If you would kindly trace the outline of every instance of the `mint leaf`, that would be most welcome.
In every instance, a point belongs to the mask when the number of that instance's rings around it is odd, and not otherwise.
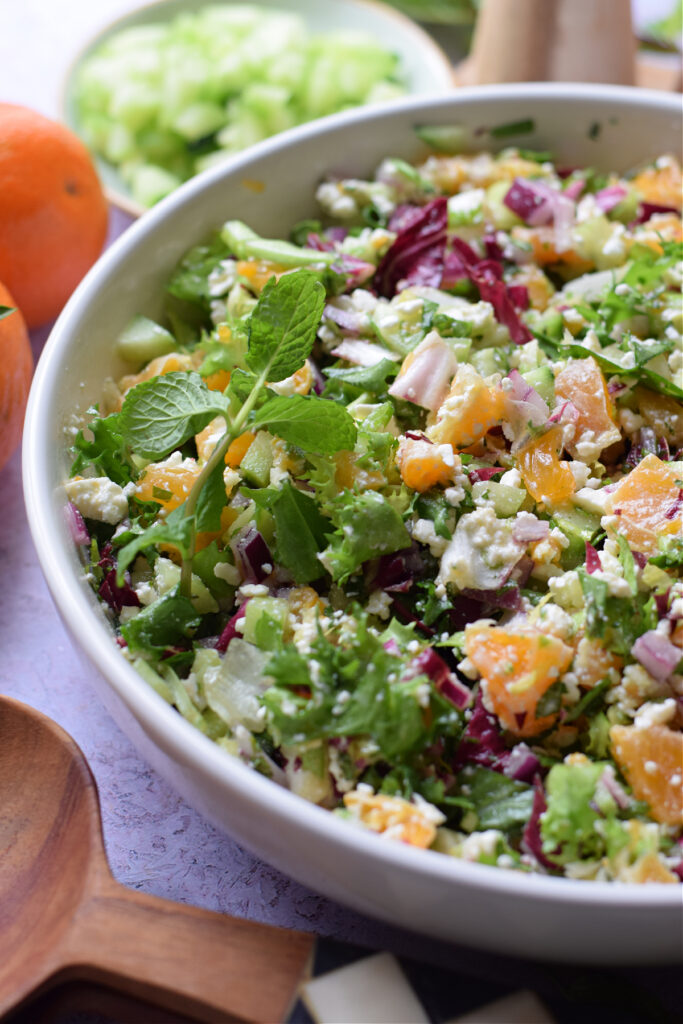
[[[241,405],[245,403],[252,391],[256,383],[257,379],[253,373],[239,368],[232,371],[230,382],[228,386],[227,394],[229,398],[234,400]],[[263,398],[267,397],[268,393],[266,389],[262,387],[261,394]]]
[[[367,561],[411,546],[411,539],[400,515],[379,492],[369,491],[359,495],[346,490],[333,506],[332,517],[336,531],[322,557],[323,563],[336,581],[343,583]]]
[[[201,623],[201,619],[190,600],[179,594],[175,588],[141,611],[133,620],[121,627],[121,632],[131,651],[159,655],[163,653],[170,647],[186,647],[191,636]]]
[[[195,554],[193,560],[193,573],[202,580],[213,596],[218,600],[222,607],[228,609],[232,607],[234,595],[236,588],[214,572],[217,565],[234,564],[232,553],[229,548],[220,550],[215,540]]]
[[[251,430],[266,429],[289,443],[309,452],[321,454],[332,454],[339,450],[353,449],[357,433],[355,423],[345,408],[338,404],[312,395],[304,396],[294,394],[290,396],[276,396],[269,399],[255,412],[253,420],[249,424]]]
[[[328,378],[358,387],[365,391],[377,393],[386,389],[387,378],[396,374],[399,369],[399,364],[391,359],[383,358],[377,363],[369,367],[356,367],[344,368],[332,367],[323,371]]]
[[[0,320],[1,320],[13,313],[17,311],[15,307],[11,307],[0,305]]]
[[[325,304],[325,289],[311,272],[300,270],[282,276],[279,280],[271,278],[265,286],[249,320],[249,334],[247,364],[255,374],[265,374],[269,381],[276,382],[285,379],[301,368],[312,348]]]
[[[120,413],[114,413],[104,418],[98,417],[97,410],[94,406],[87,411],[93,417],[85,429],[92,437],[86,438],[84,430],[79,431],[71,449],[75,457],[71,469],[71,477],[77,474],[87,467],[93,466],[99,475],[108,477],[116,483],[123,486],[137,478],[138,472],[131,460],[131,453],[123,438],[120,426]]]
[[[119,417],[119,427],[124,440],[135,452],[147,458],[156,459],[167,455],[204,428],[216,415],[227,413],[228,401],[220,392],[208,390],[198,373],[173,372],[138,384],[126,394]]]
[[[296,583],[300,584],[319,579],[324,573],[324,568],[317,556],[326,544],[326,536],[333,528],[329,520],[321,514],[314,499],[293,486],[287,479],[279,490],[274,489],[243,491],[261,507],[267,508],[275,518],[275,559],[290,571]]]

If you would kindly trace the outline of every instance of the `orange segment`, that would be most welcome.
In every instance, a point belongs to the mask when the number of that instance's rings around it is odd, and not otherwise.
[[[595,359],[589,357],[585,359],[570,360],[555,377],[555,393],[561,398],[571,401],[579,413],[575,426],[574,439],[566,446],[573,456],[577,455],[577,445],[588,436],[597,448],[601,450],[620,440],[621,434],[613,419],[613,409],[605,379]]]
[[[459,450],[466,448],[482,438],[493,427],[502,423],[506,413],[506,396],[499,387],[487,385],[483,378],[468,364],[462,363],[458,368],[447,397],[436,413],[435,421],[427,431],[429,439],[439,444],[447,443]]]
[[[225,462],[231,467],[236,468],[240,465],[243,459],[255,438],[256,435],[250,431],[246,431],[233,440],[230,445],[225,456]]]
[[[680,209],[682,204],[682,186],[681,169],[677,162],[672,159],[659,168],[649,168],[643,171],[633,179],[633,184],[644,200],[653,203],[670,206]]]
[[[522,737],[534,736],[553,726],[557,720],[558,712],[536,717],[536,709],[540,699],[568,668],[572,660],[573,651],[559,639],[536,631],[517,633],[495,626],[472,626],[465,630],[465,653],[487,683],[489,700],[502,725],[516,735]]]
[[[426,440],[402,438],[397,451],[396,460],[403,482],[412,489],[421,493],[439,485],[446,486],[453,481],[455,466],[453,449],[447,444],[435,445]]]
[[[190,371],[193,367],[193,362],[191,356],[184,354],[172,352],[155,358],[137,374],[124,376],[119,382],[119,388],[123,395],[137,384],[157,376],[177,371]]]
[[[655,724],[646,729],[629,726],[614,725],[610,730],[611,747],[614,758],[633,791],[634,797],[649,804],[653,819],[661,823],[676,826],[683,825],[683,734],[669,729],[665,726]]]
[[[563,430],[558,424],[539,437],[531,440],[517,452],[517,465],[528,491],[535,501],[553,505],[557,505],[567,502],[574,492],[575,481],[567,463],[560,460],[559,455],[562,445]]]
[[[679,496],[680,486],[678,482],[681,474],[673,466],[660,460],[657,456],[650,454],[622,479],[607,499],[607,511],[618,518],[616,531],[625,536],[631,547],[649,554],[657,553],[659,536],[681,534],[681,515],[675,504]]]
[[[216,445],[227,429],[227,425],[224,417],[218,416],[213,419],[204,429],[195,435],[195,441],[198,457],[200,461],[205,462],[209,459]]]
[[[541,267],[552,264],[560,264],[569,268],[577,275],[592,269],[593,264],[585,259],[573,248],[559,251],[556,246],[555,230],[552,226],[548,227],[544,226],[534,228],[515,226],[511,232],[512,239],[532,245],[533,261]]]
[[[245,280],[253,291],[257,294],[261,292],[265,285],[273,276],[277,278],[290,269],[273,262],[265,260],[248,259],[238,261],[236,265],[236,272],[239,277]]]
[[[638,411],[645,420],[648,426],[652,427],[658,436],[663,436],[671,446],[677,448],[683,446],[683,405],[673,397],[662,395],[643,387],[638,387],[635,391],[635,395],[638,405]]]
[[[231,375],[230,371],[224,370],[218,370],[204,378],[204,382],[209,390],[225,391],[229,384],[230,383]]]
[[[170,512],[181,505],[186,499],[199,474],[201,468],[194,459],[186,459],[177,463],[152,463],[146,467],[143,474],[136,487],[136,496],[142,501],[154,501],[160,504],[166,513]]]

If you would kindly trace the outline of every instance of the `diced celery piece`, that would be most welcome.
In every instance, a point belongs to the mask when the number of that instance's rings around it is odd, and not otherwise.
[[[570,543],[568,547],[563,549],[561,557],[561,565],[566,570],[574,568],[585,561],[585,542],[589,541],[600,525],[600,520],[599,516],[575,507],[568,506],[554,512],[551,523],[561,530]]]
[[[489,186],[486,192],[486,205],[496,228],[508,231],[514,226],[523,224],[523,222],[503,201],[510,187],[510,182],[506,180],[496,182]]]
[[[224,124],[225,114],[223,107],[215,103],[198,101],[183,108],[177,115],[169,126],[186,140],[192,142],[213,134]]]
[[[281,639],[289,620],[289,607],[286,600],[281,598],[263,597],[253,597],[246,603],[243,636],[244,640],[257,646],[261,649],[270,650],[274,649],[277,640]]]
[[[494,481],[480,481],[472,485],[472,495],[475,500],[484,496],[493,502],[493,506],[497,516],[501,518],[507,518],[516,514],[522,506],[527,496],[527,491],[523,488],[511,486]]]
[[[259,432],[241,461],[240,468],[242,475],[247,482],[259,487],[264,487],[268,485],[270,478],[270,473],[273,463],[273,457],[272,440],[266,432]]]
[[[554,377],[553,373],[549,366],[542,366],[522,373],[523,378],[536,390],[548,405],[552,408],[555,400]]]
[[[456,154],[460,152],[466,147],[469,137],[469,131],[464,125],[452,124],[453,125],[416,126],[415,131],[419,138],[434,150],[444,153]]]
[[[487,377],[495,373],[501,373],[506,374],[509,369],[507,357],[503,349],[495,347],[486,347],[472,353],[469,360],[479,374],[483,377]]]
[[[119,336],[116,342],[116,351],[122,358],[131,363],[144,364],[157,357],[173,351],[176,345],[173,335],[163,327],[150,319],[139,314],[133,318]]]
[[[132,175],[131,190],[135,199],[143,206],[151,206],[177,188],[181,183],[180,177],[158,166],[150,164],[144,164],[137,167]]]

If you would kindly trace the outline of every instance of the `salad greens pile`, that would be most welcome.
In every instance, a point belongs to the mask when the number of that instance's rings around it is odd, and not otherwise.
[[[371,180],[329,178],[318,188],[319,217],[295,226],[288,240],[264,238],[234,219],[186,254],[167,283],[163,324],[138,315],[115,341],[132,373],[103,387],[103,397],[75,439],[67,508],[89,579],[109,617],[122,653],[161,697],[218,745],[283,786],[384,837],[486,865],[591,880],[674,883],[683,877],[682,815],[683,465],[680,166],[667,156],[625,175],[558,169],[547,154],[509,148],[497,154],[444,154],[442,130],[437,151],[417,166],[389,157]]]

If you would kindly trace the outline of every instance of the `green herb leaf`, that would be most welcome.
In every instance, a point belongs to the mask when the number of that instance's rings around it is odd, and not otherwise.
[[[94,467],[99,475],[108,477],[115,482],[123,486],[137,478],[138,472],[131,458],[130,447],[125,443],[120,424],[120,413],[115,413],[104,418],[100,418],[95,407],[88,409],[88,414],[93,416],[84,430],[78,432],[71,450],[75,457],[71,469],[72,476],[82,472],[85,467]],[[85,432],[93,436],[86,439]]]
[[[534,794],[532,786],[515,780],[495,771],[479,766],[474,767],[468,766],[461,771],[458,777],[458,795],[466,800],[469,807],[477,816],[477,828],[483,829],[494,828],[505,830],[522,827],[528,820],[532,811]]]
[[[353,449],[357,434],[355,423],[345,408],[338,404],[312,395],[304,396],[295,394],[290,396],[276,396],[269,399],[256,411],[249,425],[252,430],[265,429],[305,451],[320,454],[332,454],[339,450]]]
[[[119,416],[120,431],[126,443],[137,453],[147,458],[156,459],[166,456],[204,428],[214,417],[221,414],[226,415],[228,410],[228,401],[220,392],[210,391],[197,373],[173,372],[138,384],[127,393]]]
[[[303,365],[312,348],[325,304],[325,289],[314,275],[304,270],[284,274],[279,280],[271,278],[265,286],[249,320],[248,365],[255,374],[264,374],[269,381],[276,382],[291,376]]]
[[[187,517],[184,513],[182,505],[172,511],[164,520],[156,523],[141,532],[121,548],[118,558],[117,575],[117,585],[122,585],[125,571],[141,551],[161,543],[172,544],[178,548],[183,558],[187,557],[191,545],[194,526],[194,517]]]
[[[489,134],[495,138],[504,138],[516,135],[530,133],[535,130],[535,120],[528,118],[513,122],[505,123],[489,129]]]
[[[355,367],[346,368],[332,367],[323,371],[327,377],[362,389],[376,394],[385,390],[388,377],[395,376],[399,369],[398,362],[384,358],[377,363],[369,367]]]
[[[546,779],[547,810],[541,815],[540,826],[544,852],[552,861],[563,864],[584,859],[598,859],[604,855],[611,855],[629,840],[627,835],[615,821],[617,805],[607,791],[598,796],[597,790],[598,782],[608,765],[604,763],[587,761],[573,764],[557,764],[552,767]],[[604,827],[611,822],[616,824],[616,831]],[[598,821],[602,822],[600,828],[595,828]]]
[[[221,525],[221,514],[227,503],[226,489],[223,474],[226,467],[222,459],[213,469],[206,480],[199,494],[195,510],[196,531],[218,532]]]
[[[400,515],[379,492],[372,491],[356,494],[346,490],[333,505],[332,516],[336,531],[322,557],[323,563],[336,581],[342,583],[365,562],[410,546],[411,539]]]
[[[317,556],[326,544],[326,536],[333,528],[329,520],[321,514],[314,499],[293,486],[287,479],[279,489],[242,490],[260,507],[267,508],[275,518],[275,559],[289,569],[297,584],[309,582],[320,578],[324,573],[324,568]]]
[[[175,588],[144,609],[133,620],[121,627],[121,632],[131,652],[149,653],[157,656],[170,647],[187,646],[189,640],[200,624],[201,619],[190,600],[179,594]]]
[[[17,311],[15,307],[11,307],[0,305],[0,320],[1,320]]]

